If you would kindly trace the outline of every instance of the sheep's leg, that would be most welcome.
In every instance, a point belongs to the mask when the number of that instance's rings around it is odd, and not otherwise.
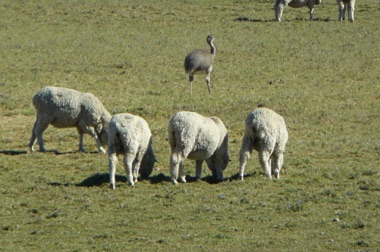
[[[133,179],[136,184],[138,180],[139,168],[140,170],[141,161],[138,159],[136,159],[133,164]]]
[[[186,179],[186,175],[184,169],[184,158],[182,157],[180,162],[179,165],[179,177],[181,181],[181,182],[185,183],[187,182]]]
[[[271,172],[270,157],[271,156],[269,150],[265,149],[259,152],[259,159],[261,166],[265,173],[268,178],[272,179]]]
[[[278,1],[277,6],[275,6],[276,18],[276,20],[280,22],[282,19],[282,17],[283,11],[290,2],[292,0],[282,0]]]
[[[192,72],[189,74],[190,89],[190,95],[192,95],[192,84],[194,80],[194,76]]]
[[[349,21],[354,22],[354,7],[350,2],[348,5],[348,17]]]
[[[213,69],[211,65],[207,70],[205,80],[206,78],[206,83],[208,88],[209,94],[211,94],[210,81],[210,77],[212,69]]]
[[[242,141],[242,145],[240,151],[239,158],[240,156],[240,164],[239,173],[241,180],[244,180],[244,171],[249,158],[250,158],[250,154],[252,153],[253,148],[252,143],[249,137],[244,136]]]
[[[126,153],[123,158],[125,173],[126,171],[128,181],[131,186],[134,186],[133,173],[132,159],[133,161],[134,159],[134,155]]]
[[[181,161],[180,155],[177,153],[173,151],[172,152],[170,159],[170,170],[171,178],[174,184],[178,184],[177,179],[178,179],[179,171],[179,164]]]
[[[342,1],[338,3],[339,16],[338,20],[341,21],[345,20],[344,19],[344,11],[343,13],[344,5]]]
[[[280,172],[283,165],[284,159],[284,154],[282,153],[274,153],[272,163],[273,168],[273,173],[275,177],[275,178],[279,179],[280,177]]]
[[[277,8],[279,1],[280,0],[275,0],[274,7],[273,8],[275,15],[275,19],[276,21],[280,21],[278,18]]]
[[[115,188],[115,178],[116,168],[118,161],[118,159],[116,153],[109,153],[109,170],[110,186],[113,191]]]
[[[32,130],[32,134],[29,145],[30,151],[32,152],[36,151],[34,149],[34,146],[37,140],[36,136],[36,132],[35,131],[37,120],[34,124],[34,126]]]
[[[309,8],[309,17],[310,21],[313,21],[314,19],[314,7],[310,7],[312,8]]]
[[[39,149],[41,152],[45,152],[46,150],[44,146],[43,136],[43,132],[47,129],[49,124],[48,123],[44,123],[40,120],[37,118],[33,128],[32,135],[29,146],[31,151],[34,151],[34,146],[37,138],[37,140],[39,145]]]
[[[347,9],[347,7],[344,3],[342,13],[343,13],[342,16],[342,20],[345,20]]]
[[[196,163],[196,178],[198,181],[201,177],[202,169],[203,160],[197,160]]]

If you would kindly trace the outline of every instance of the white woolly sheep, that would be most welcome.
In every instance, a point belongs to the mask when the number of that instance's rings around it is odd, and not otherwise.
[[[310,16],[310,20],[314,20],[314,7],[315,5],[319,5],[321,2],[321,0],[275,0],[274,9],[275,14],[275,18],[277,21],[281,21],[284,8],[289,5],[290,7],[299,8],[307,6],[309,9]]]
[[[284,160],[284,153],[286,144],[288,140],[288,134],[285,122],[282,116],[267,108],[258,108],[249,114],[245,121],[245,132],[242,141],[242,145],[240,151],[240,169],[239,174],[242,181],[244,178],[244,170],[253,148],[259,152],[259,160],[262,168],[267,176],[271,179],[273,174],[276,178],[280,178],[280,173]]]
[[[347,11],[349,21],[354,22],[355,1],[356,0],[337,0],[339,12],[339,21],[341,21],[345,20],[345,17]]]
[[[35,123],[33,128],[29,146],[31,151],[34,151],[34,145],[38,139],[39,150],[43,152],[46,151],[43,139],[43,132],[47,129],[50,124],[58,128],[63,128],[76,127],[80,136],[79,147],[79,151],[85,152],[83,145],[83,134],[90,134],[95,140],[97,144],[99,152],[106,153],[102,146],[107,144],[108,137],[107,132],[107,127],[111,116],[97,97],[90,93],[84,93],[71,89],[59,87],[43,87],[33,98],[33,104],[36,109],[37,114]]]
[[[115,177],[116,167],[118,160],[118,156],[121,152],[124,156],[124,167],[128,178],[128,182],[133,186],[137,182],[138,172],[144,177],[148,177],[152,171],[155,160],[156,162],[152,146],[152,137],[151,132],[147,123],[144,119],[138,116],[126,113],[124,114],[119,114],[112,116],[108,130],[108,149],[109,165],[110,185],[112,189],[115,189]]]
[[[196,161],[196,178],[199,179],[201,177],[203,160],[205,160],[214,177],[221,181],[223,178],[223,171],[227,166],[229,162],[228,147],[228,133],[226,128],[222,121],[216,117],[206,117],[194,112],[181,111],[174,115],[169,121],[168,128],[169,142],[171,147],[170,168],[170,173],[173,183],[177,184],[178,176],[182,182],[186,182],[184,170],[184,160],[188,158]]]

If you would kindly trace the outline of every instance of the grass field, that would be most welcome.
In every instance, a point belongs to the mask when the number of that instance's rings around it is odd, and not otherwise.
[[[338,9],[335,1],[325,1],[315,8],[315,21],[308,21],[308,9],[285,8],[282,23],[274,22],[273,0],[160,0],[132,0],[128,1],[74,0],[41,1],[3,0],[0,4],[0,220],[0,251],[279,251],[380,251],[380,27],[380,2],[376,0],[357,0],[355,23],[337,21]],[[128,112],[142,116],[149,124],[153,134],[154,150],[159,161],[149,179],[140,182],[134,187],[128,187],[122,165],[118,166],[117,189],[111,192],[108,182],[108,162],[106,156],[97,153],[95,143],[89,136],[85,137],[86,154],[77,152],[79,138],[75,129],[56,129],[49,127],[44,136],[48,153],[28,153],[28,145],[35,116],[32,97],[41,88],[48,85],[67,87],[95,94],[111,113]],[[216,115],[224,121],[229,131],[231,161],[225,172],[226,181],[215,185],[210,178],[210,173],[205,166],[202,181],[173,186],[169,179],[169,147],[166,130],[169,119],[176,111],[191,110],[207,116]],[[243,121],[250,111],[262,105],[273,109],[285,118],[290,136],[281,179],[271,181],[264,177],[255,152],[247,165],[245,181],[236,180],[239,164],[238,154],[244,129]],[[211,81],[213,94],[209,96],[203,75],[196,76],[191,97],[188,80],[183,68],[183,61],[187,53],[196,48],[207,48],[206,38],[209,33],[215,35],[217,51]],[[184,165],[190,178],[195,175],[194,163],[188,159]]]

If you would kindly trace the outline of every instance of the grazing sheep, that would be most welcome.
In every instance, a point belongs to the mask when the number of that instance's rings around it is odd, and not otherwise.
[[[339,21],[341,21],[345,20],[346,11],[348,13],[348,17],[349,21],[354,22],[355,1],[356,0],[337,0],[339,11]]]
[[[89,134],[94,138],[101,153],[106,153],[102,146],[107,144],[108,137],[107,132],[108,123],[111,117],[110,113],[105,108],[98,98],[96,98],[92,93],[84,93],[71,89],[56,87],[50,87],[49,86],[41,89],[33,98],[33,104],[37,112],[36,120],[32,132],[31,140],[29,145],[30,151],[34,151],[34,145],[38,139],[39,150],[43,152],[46,151],[43,139],[43,133],[50,124],[58,128],[76,127],[80,135],[79,150],[85,152],[83,145],[83,136],[85,133]]]
[[[207,36],[207,42],[211,48],[210,52],[206,50],[202,49],[197,49],[188,54],[185,59],[184,64],[185,71],[189,74],[190,88],[190,94],[192,94],[192,83],[194,80],[194,74],[206,72],[206,81],[209,93],[211,94],[210,83],[210,75],[213,68],[213,61],[216,53],[216,49],[213,43],[216,38],[212,35]]]
[[[227,166],[229,162],[228,147],[228,133],[226,128],[222,121],[216,117],[205,117],[194,112],[183,111],[176,114],[170,119],[168,126],[169,141],[171,148],[170,168],[171,178],[174,184],[177,184],[178,175],[182,182],[186,182],[184,170],[184,160],[188,158],[196,161],[196,177],[198,180],[201,176],[203,160],[205,160],[214,177],[215,177],[219,180],[223,180],[223,171]]]
[[[284,160],[284,153],[286,144],[288,140],[288,134],[284,118],[268,108],[258,108],[249,114],[245,121],[245,131],[240,152],[240,169],[239,174],[242,181],[244,178],[244,170],[253,148],[259,152],[259,157],[260,163],[266,175],[271,179],[273,174],[276,178],[280,178],[280,173]]]
[[[275,14],[275,17],[277,21],[281,21],[283,11],[287,5],[292,6],[290,7],[298,8],[307,6],[309,9],[310,16],[310,20],[314,19],[313,13],[314,15],[314,7],[315,5],[319,5],[321,2],[321,0],[275,0],[274,10]]]
[[[121,152],[124,156],[124,167],[128,178],[128,182],[133,186],[137,181],[138,172],[144,177],[148,177],[152,171],[155,160],[156,162],[152,146],[152,137],[151,132],[147,123],[143,118],[135,115],[124,113],[126,114],[118,114],[113,116],[109,124],[108,135],[108,150],[109,162],[110,184],[111,188],[115,190],[115,177],[116,167],[118,160],[118,156]]]

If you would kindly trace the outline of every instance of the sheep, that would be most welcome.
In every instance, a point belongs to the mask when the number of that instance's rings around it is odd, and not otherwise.
[[[339,11],[339,21],[341,21],[345,20],[346,11],[348,13],[348,17],[349,21],[354,22],[355,1],[356,0],[337,0]]]
[[[223,171],[227,166],[230,160],[228,153],[228,133],[226,128],[222,121],[216,117],[206,117],[194,112],[183,111],[175,114],[170,120],[168,124],[168,139],[171,147],[170,168],[170,173],[172,181],[176,186],[178,177],[179,177],[182,182],[186,183],[186,180],[184,170],[184,161],[186,158],[195,160],[196,166],[196,178],[200,179],[202,171],[202,163],[205,160],[214,177],[221,182],[223,179]]]
[[[148,177],[151,173],[156,159],[153,151],[152,142],[152,134],[146,121],[142,118],[138,116],[126,113],[122,114],[117,114],[112,116],[108,129],[108,147],[109,169],[110,183],[111,189],[115,190],[115,173],[118,160],[118,156],[121,152],[124,156],[124,166],[128,179],[129,184],[133,186],[137,181],[138,173],[140,173],[142,177]]]
[[[240,151],[240,169],[239,173],[241,180],[244,180],[244,170],[253,148],[259,152],[259,159],[261,166],[268,178],[272,179],[272,175],[279,179],[280,177],[280,173],[284,160],[285,147],[288,140],[288,133],[285,122],[282,116],[267,108],[258,108],[249,114],[245,121],[245,130]]]
[[[307,6],[309,9],[310,16],[310,20],[314,19],[313,13],[314,15],[314,7],[315,5],[319,5],[321,2],[321,0],[275,0],[274,9],[275,15],[275,19],[280,22],[282,18],[282,14],[285,7],[288,5],[295,8],[298,8]]]
[[[211,50],[210,52],[206,50],[202,49],[196,49],[187,55],[185,59],[184,64],[185,72],[189,74],[190,88],[190,95],[192,95],[192,83],[194,80],[194,74],[206,72],[206,81],[209,93],[211,94],[210,81],[210,75],[213,68],[213,63],[216,52],[215,46],[213,43],[216,38],[212,35],[208,35],[207,39],[207,43],[209,44]]]
[[[48,86],[43,88],[33,96],[33,104],[36,110],[37,114],[32,133],[29,145],[31,152],[34,152],[34,145],[38,139],[39,151],[45,152],[43,137],[43,132],[47,129],[50,124],[57,128],[63,128],[76,127],[80,136],[79,145],[79,151],[85,152],[83,145],[83,134],[89,134],[95,139],[99,152],[106,153],[102,145],[107,145],[108,137],[107,128],[111,116],[97,97],[90,93],[84,93],[71,89],[59,87],[54,87]]]

